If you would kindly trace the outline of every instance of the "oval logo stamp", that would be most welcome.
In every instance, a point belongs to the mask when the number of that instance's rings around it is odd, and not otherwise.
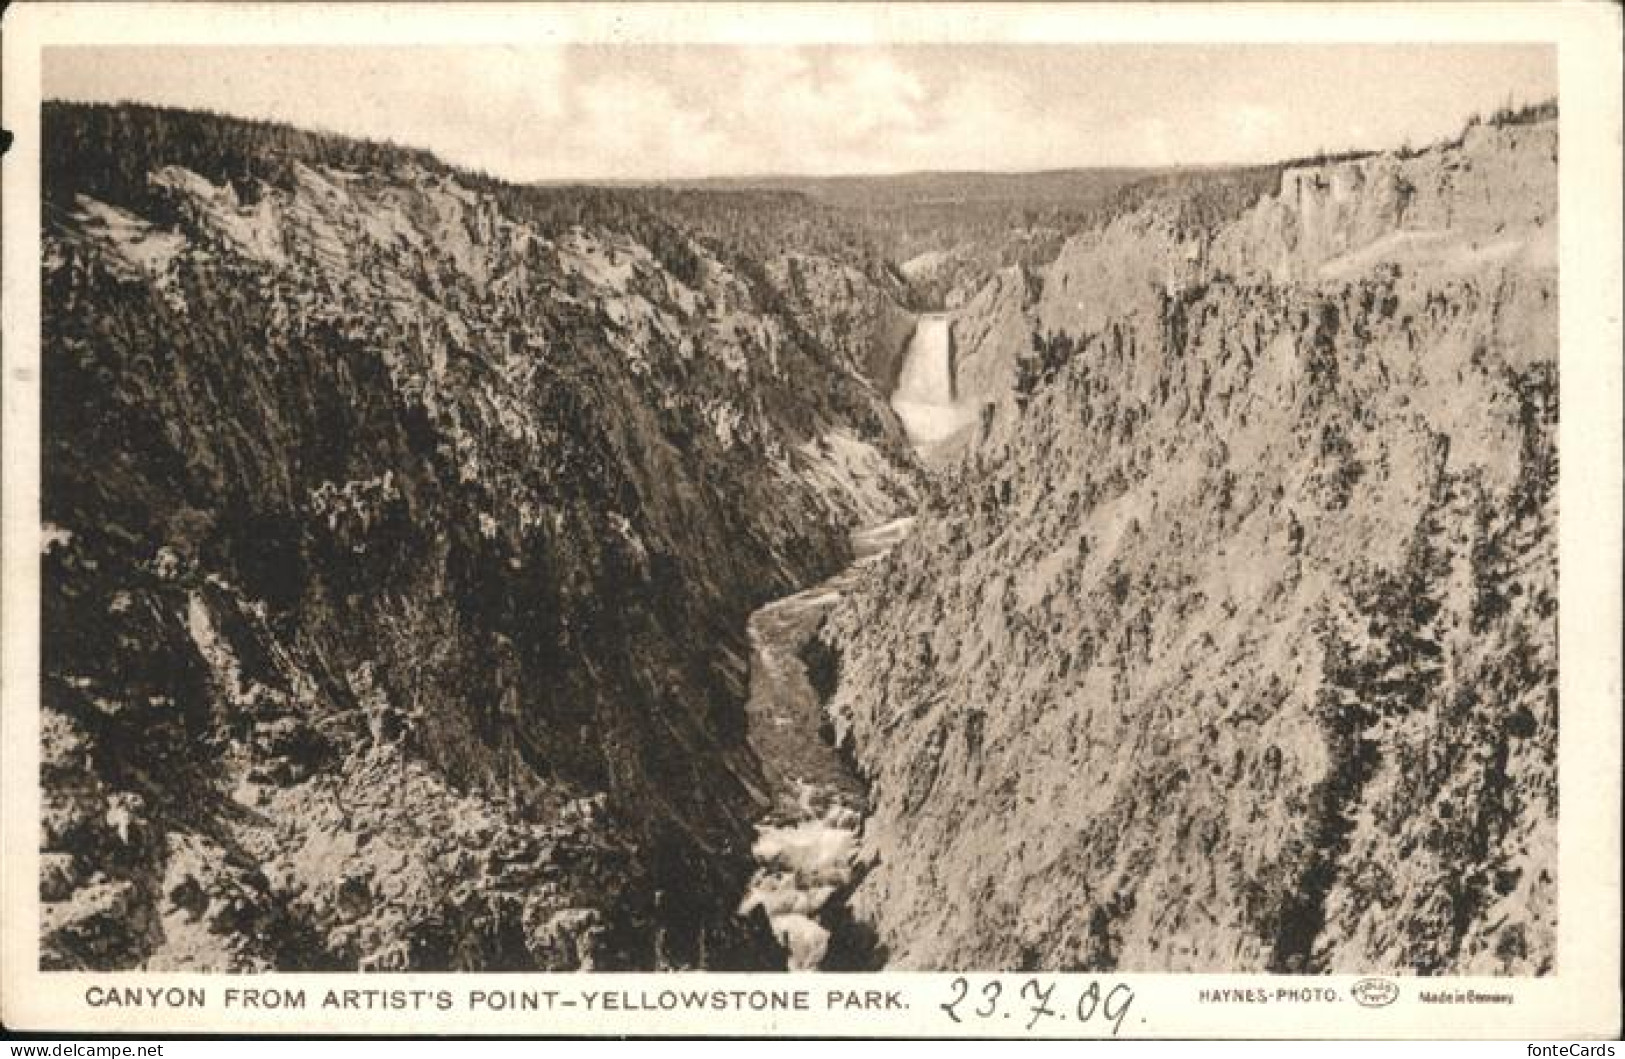
[[[1399,997],[1399,988],[1394,982],[1383,978],[1365,978],[1354,983],[1349,991],[1356,1002],[1365,1007],[1384,1007],[1394,1002]]]

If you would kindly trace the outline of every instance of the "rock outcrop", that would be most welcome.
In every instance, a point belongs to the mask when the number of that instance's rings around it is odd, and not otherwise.
[[[955,337],[988,405],[960,463],[911,534],[836,607],[821,636],[840,661],[832,719],[871,788],[862,856],[872,866],[847,903],[893,968],[1549,973],[1555,957],[1557,783],[1557,428],[1556,122],[1475,126],[1462,140],[1408,157],[1386,156],[1285,171],[1278,194],[1213,213],[1161,198],[1070,241],[1036,283],[1003,274],[955,314]]]

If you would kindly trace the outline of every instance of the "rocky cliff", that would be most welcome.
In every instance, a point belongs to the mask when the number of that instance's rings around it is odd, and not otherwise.
[[[847,528],[912,506],[917,471],[862,351],[873,334],[898,331],[895,281],[882,271],[765,233],[785,259],[751,257],[671,205],[603,192],[511,188],[409,151],[201,115],[137,108],[47,106],[45,115],[44,404],[43,961],[47,967],[189,969],[523,969],[771,966],[781,960],[761,922],[732,914],[746,881],[759,775],[742,739],[749,609],[831,572],[848,558]]]
[[[863,855],[870,868],[848,902],[890,967],[919,968],[1548,973],[1554,960],[1557,785],[1557,141],[1555,121],[1473,126],[1460,141],[1421,152],[1284,170],[1277,192],[1255,202],[1159,197],[1069,241],[1041,276],[1001,275],[955,315],[960,364],[988,404],[961,461],[912,533],[836,607],[821,636],[840,661],[830,707],[836,731],[870,786]]]

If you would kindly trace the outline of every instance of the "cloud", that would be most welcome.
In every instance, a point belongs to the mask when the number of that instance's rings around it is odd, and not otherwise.
[[[1178,157],[1175,149],[1173,128],[1167,120],[1160,118],[1150,118],[1135,123],[1126,154],[1132,164],[1157,166],[1174,164]]]
[[[572,122],[547,159],[534,159],[537,168],[550,175],[569,175],[586,171],[595,175],[636,174],[652,178],[685,177],[706,174],[716,158],[729,156],[738,149],[731,139],[716,128],[704,110],[683,105],[668,86],[643,75],[601,75],[575,91]]]
[[[58,98],[148,101],[267,118],[429,148],[449,161],[517,180],[689,177],[722,174],[811,174],[1269,161],[1326,147],[1420,143],[1457,127],[1469,112],[1492,108],[1510,91],[1520,99],[1539,99],[1556,91],[1553,49],[1491,45],[1419,46],[1244,45],[1195,48],[1177,45],[777,45],[579,44],[474,47],[102,48],[51,50],[45,68],[45,93]]]
[[[830,54],[826,49],[774,49],[751,55],[740,72],[737,92],[716,96],[710,101],[734,136],[742,171],[814,172],[823,173],[851,171],[853,167],[872,168],[885,156],[889,143],[921,127],[930,96],[921,79],[879,49]]]
[[[885,55],[845,54],[835,57],[830,75],[821,87],[835,120],[827,131],[850,141],[859,141],[878,136],[907,134],[918,129],[922,117],[921,110],[927,103],[927,93],[919,78]]]
[[[555,125],[565,119],[566,58],[558,48],[516,48],[390,50],[371,58],[366,69],[354,72],[352,83],[371,88],[364,92],[335,92],[325,105],[332,112],[326,125],[341,120],[362,134],[386,135],[410,144],[427,144],[452,162],[506,174],[525,168],[533,152],[535,131]]]
[[[1091,117],[1070,107],[1033,105],[1023,87],[1012,79],[984,73],[974,73],[955,79],[942,94],[936,124],[929,136],[922,136],[912,146],[911,169],[959,168],[989,170],[1058,168],[1083,163],[1077,152],[1079,134]]]
[[[94,48],[53,50],[47,63],[45,93],[56,98],[91,100],[139,100],[156,104],[211,109],[240,116],[271,119],[342,134],[429,147],[450,161],[509,174],[524,164],[530,130],[560,121],[567,56],[557,47],[407,48],[183,48]]]
[[[551,142],[524,167],[532,177],[636,175],[643,177],[694,177],[719,173],[833,173],[874,168],[942,123],[934,116],[941,102],[919,75],[880,49],[836,52],[822,48],[753,47],[647,51],[636,55],[593,53],[571,74],[566,108],[542,134]]]
[[[1284,125],[1283,115],[1276,109],[1253,104],[1242,104],[1231,108],[1229,124],[1232,135],[1249,155],[1259,148],[1270,144]]]

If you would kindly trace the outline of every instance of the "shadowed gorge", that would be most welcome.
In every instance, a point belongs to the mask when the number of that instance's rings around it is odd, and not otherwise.
[[[917,472],[862,358],[906,322],[892,278],[855,256],[797,243],[790,214],[746,198],[721,218],[590,191],[528,191],[453,172],[421,154],[203,115],[149,109],[47,107],[45,442],[45,962],[58,967],[471,969],[773,966],[779,958],[762,923],[733,914],[749,868],[757,766],[743,744],[749,610],[843,565],[849,526],[911,507]],[[725,226],[743,212],[780,229],[773,256],[748,256]]]

